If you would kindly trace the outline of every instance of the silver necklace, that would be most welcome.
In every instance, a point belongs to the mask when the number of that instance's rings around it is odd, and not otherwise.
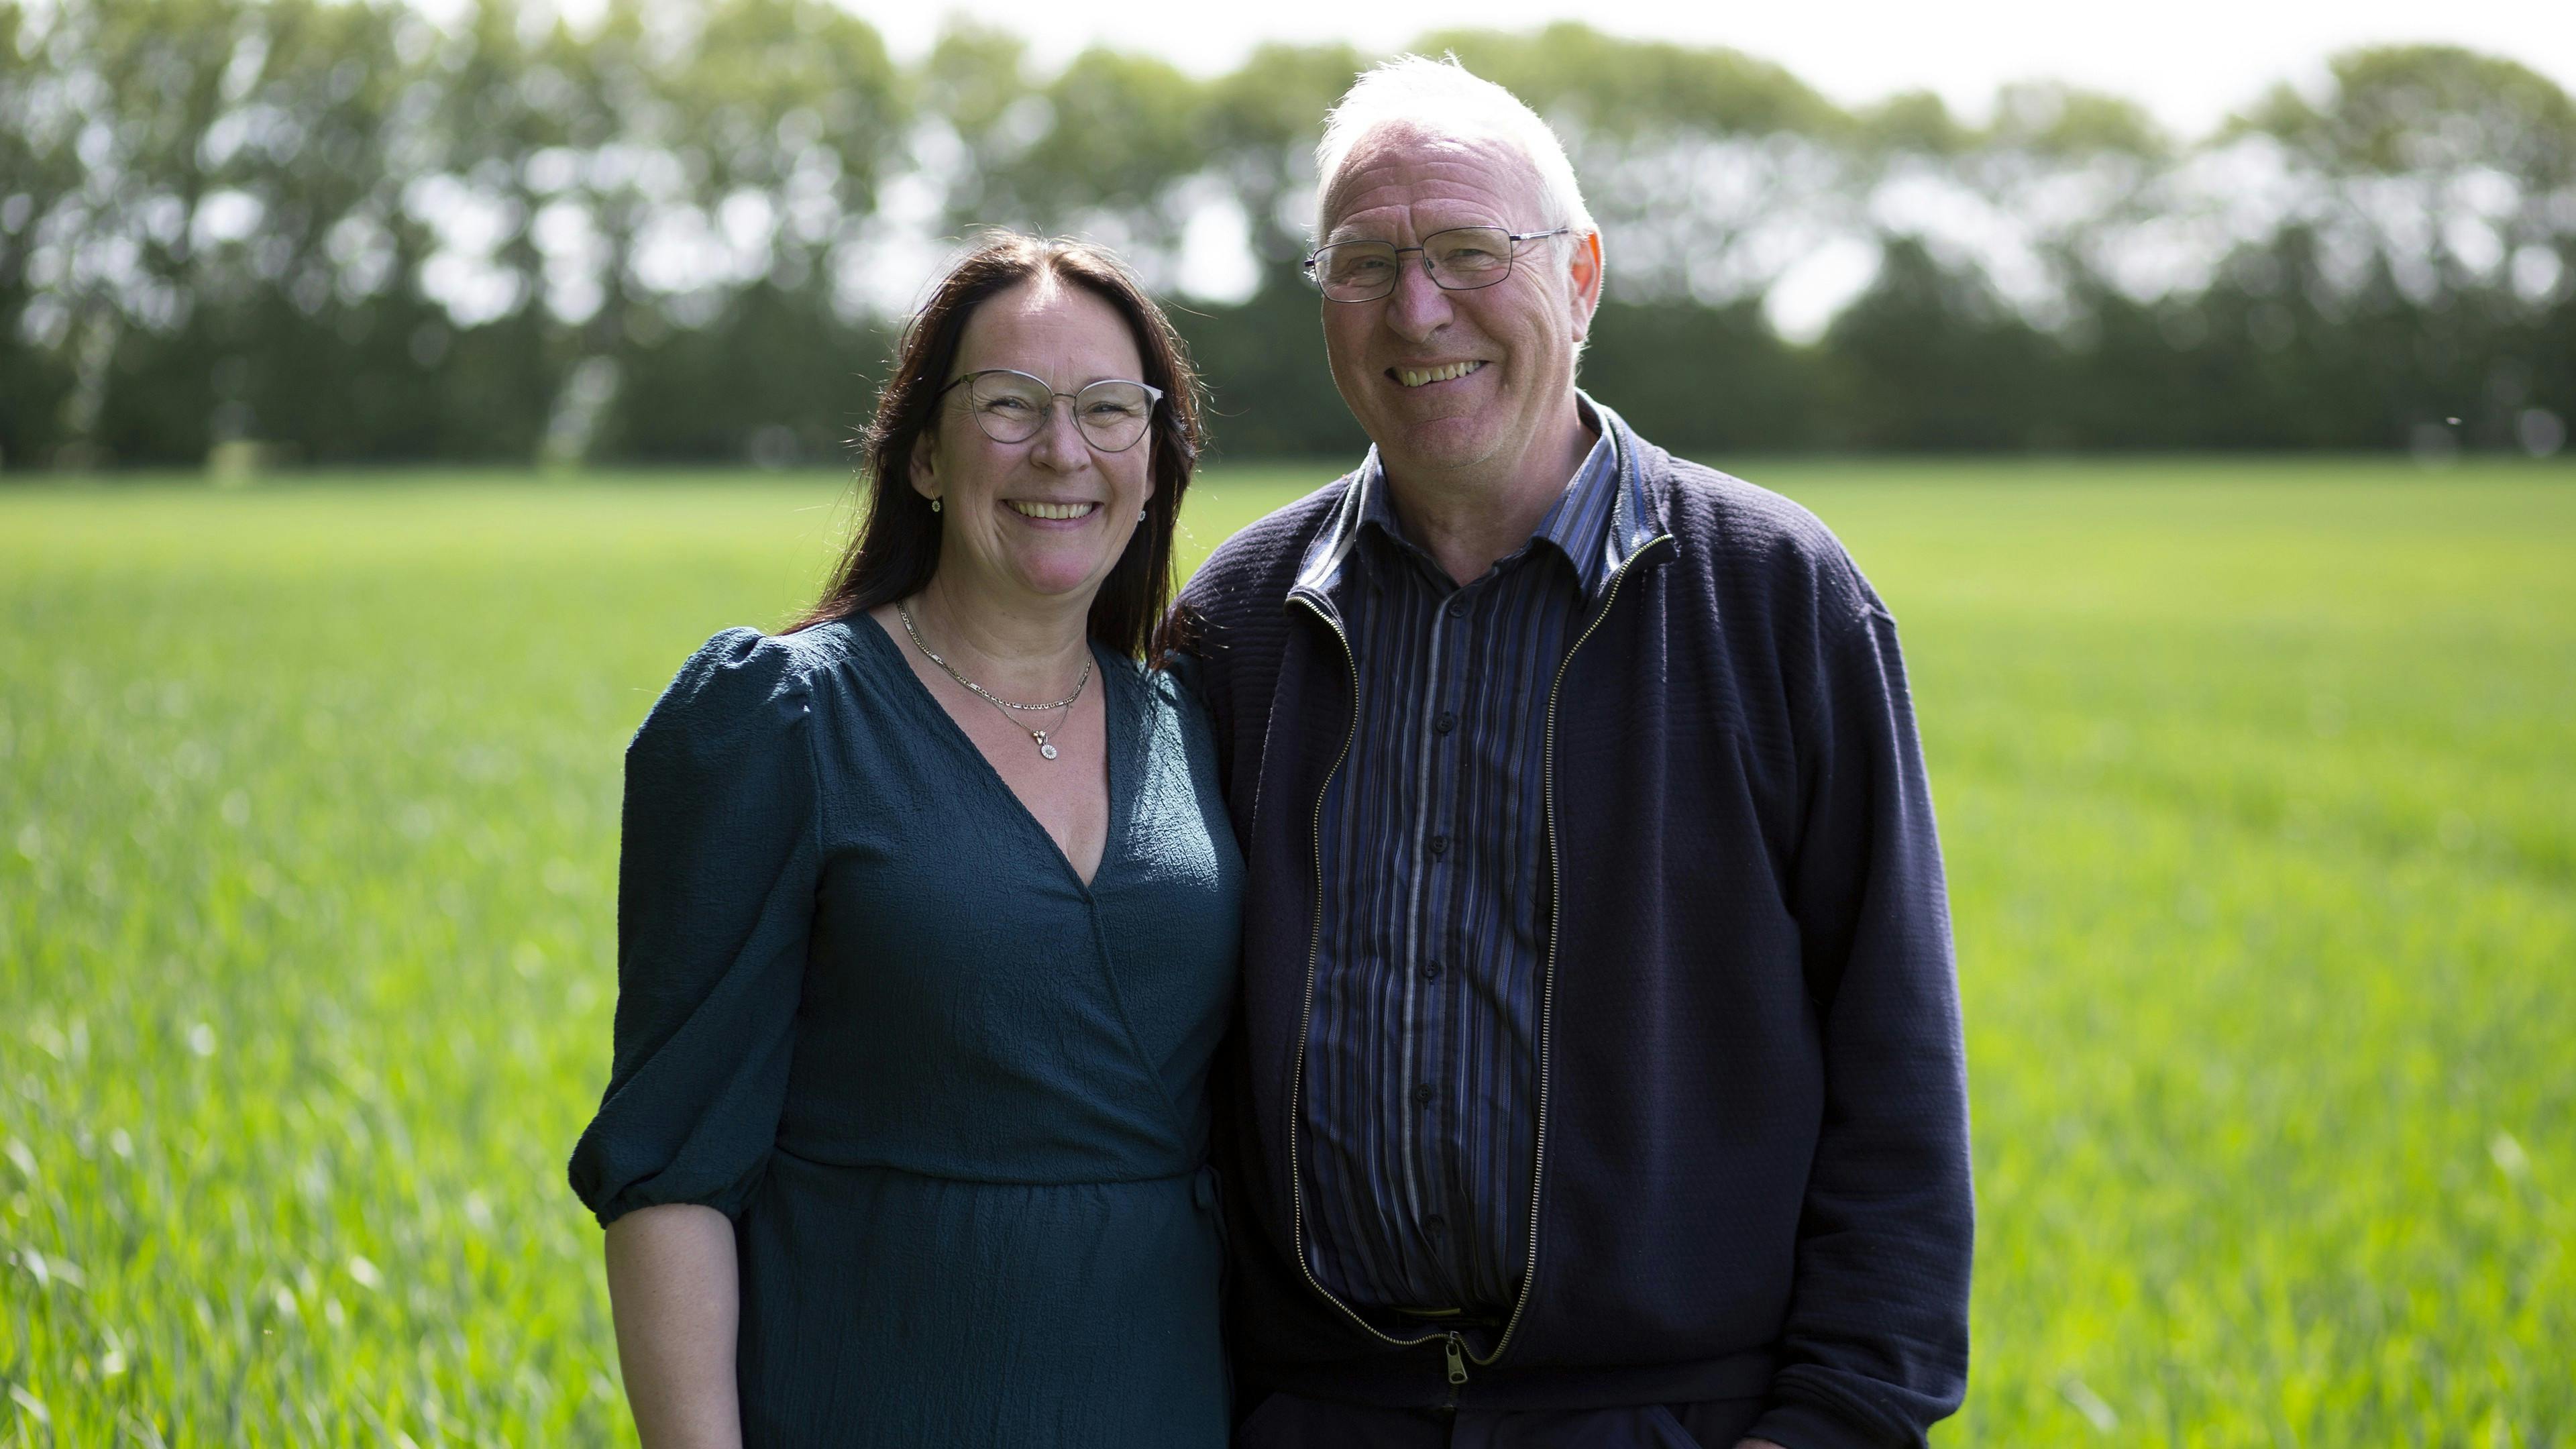
[[[915,647],[952,679],[998,709],[1007,712],[1003,715],[1016,727],[1029,733],[1044,758],[1052,761],[1058,757],[1058,749],[1049,739],[1050,730],[1030,729],[1008,711],[1037,712],[1064,710],[1068,721],[1070,709],[1082,694],[1092,673],[1092,661],[1086,647],[1082,672],[1071,694],[1058,701],[1043,703],[1024,703],[1001,699],[961,673],[940,655],[929,648],[919,635],[906,601],[897,601],[898,615]]]

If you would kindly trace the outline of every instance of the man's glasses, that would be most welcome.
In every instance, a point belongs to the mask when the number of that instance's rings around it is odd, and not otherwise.
[[[1424,237],[1420,247],[1399,247],[1383,241],[1362,240],[1336,243],[1319,248],[1305,261],[1304,272],[1331,302],[1367,302],[1389,295],[1401,274],[1403,253],[1420,252],[1425,270],[1436,285],[1447,290],[1467,290],[1493,286],[1508,277],[1518,243],[1555,237],[1576,230],[1570,226],[1534,233],[1510,233],[1500,228],[1476,226],[1447,229]]]
[[[942,388],[941,395],[962,385],[966,387],[969,409],[981,431],[998,443],[1027,442],[1045,427],[1055,398],[1067,398],[1072,404],[1071,415],[1090,445],[1102,452],[1124,452],[1144,436],[1154,409],[1164,397],[1162,390],[1139,382],[1111,379],[1092,382],[1073,394],[1056,393],[1043,379],[1011,369],[987,369],[963,375]]]

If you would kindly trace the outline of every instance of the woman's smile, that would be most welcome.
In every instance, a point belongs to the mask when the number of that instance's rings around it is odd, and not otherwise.
[[[1057,501],[1013,498],[1000,500],[1004,507],[1031,525],[1052,530],[1070,529],[1081,525],[1101,510],[1098,501]]]

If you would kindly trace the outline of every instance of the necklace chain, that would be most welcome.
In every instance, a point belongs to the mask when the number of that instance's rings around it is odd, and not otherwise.
[[[1058,750],[1048,737],[1052,730],[1030,729],[1007,711],[1038,712],[1065,710],[1069,719],[1069,710],[1084,692],[1092,672],[1092,662],[1087,647],[1081,673],[1072,692],[1062,700],[1044,703],[1028,703],[1004,700],[965,676],[939,654],[929,648],[920,636],[906,601],[897,601],[897,612],[909,638],[916,648],[956,682],[999,710],[1016,727],[1030,734],[1044,758],[1051,760],[1057,758]]]

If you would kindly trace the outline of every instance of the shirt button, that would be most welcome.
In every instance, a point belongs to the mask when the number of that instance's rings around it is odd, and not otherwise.
[[[1414,1091],[1414,1098],[1418,1105],[1428,1107],[1435,1100],[1436,1094],[1435,1089],[1427,1083],[1417,1085]]]
[[[1428,1215],[1423,1219],[1422,1226],[1426,1235],[1436,1239],[1444,1234],[1446,1225],[1444,1217],[1437,1213]]]
[[[1434,722],[1434,727],[1436,732],[1444,735],[1450,733],[1456,727],[1456,718],[1454,713],[1444,711],[1438,715]]]
[[[1468,606],[1466,601],[1462,598],[1455,598],[1447,605],[1446,612],[1451,619],[1460,619],[1466,616]]]
[[[1444,855],[1448,845],[1448,837],[1444,834],[1435,834],[1428,840],[1428,849],[1432,855],[1437,856]]]
[[[1444,967],[1440,961],[1434,960],[1425,964],[1423,968],[1423,974],[1426,980],[1437,981],[1442,974]]]

